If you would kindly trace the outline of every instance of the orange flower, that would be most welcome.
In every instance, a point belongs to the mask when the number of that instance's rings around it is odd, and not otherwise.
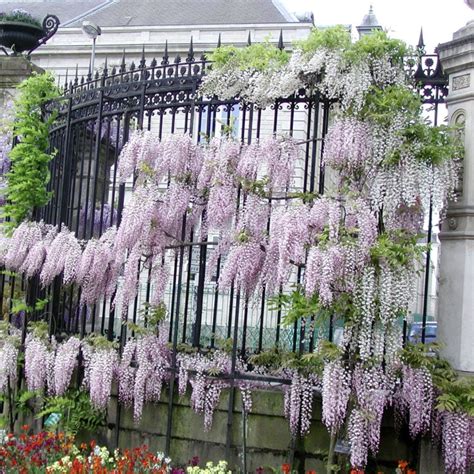
[[[318,473],[314,470],[310,470],[306,471],[306,474],[316,474]]]
[[[407,474],[416,474],[416,470],[415,469],[411,469],[411,468],[407,470]]]
[[[291,465],[288,463],[283,463],[281,467],[283,473],[285,474],[289,474],[291,470]]]
[[[408,466],[408,462],[405,460],[399,460],[398,462],[398,466],[399,468],[404,470]]]

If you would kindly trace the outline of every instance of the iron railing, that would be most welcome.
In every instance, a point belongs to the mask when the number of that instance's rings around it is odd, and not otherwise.
[[[117,177],[117,159],[132,130],[139,128],[155,131],[160,137],[179,132],[191,133],[197,142],[219,133],[222,126],[232,127],[234,136],[246,144],[276,133],[285,133],[301,141],[303,158],[296,191],[324,193],[326,187],[324,166],[321,161],[324,139],[329,123],[332,103],[317,93],[312,95],[303,89],[291,97],[279,99],[266,110],[238,100],[225,101],[201,96],[196,92],[209,64],[204,56],[195,57],[191,40],[187,57],[170,59],[166,47],[160,63],[155,58],[147,65],[144,51],[137,67],[133,62],[127,68],[124,54],[120,67],[109,70],[106,62],[102,73],[80,78],[76,76],[64,84],[62,97],[45,111],[59,110],[50,133],[51,150],[56,151],[50,170],[51,178],[48,187],[53,199],[43,208],[36,210],[35,217],[51,224],[66,225],[84,240],[100,235],[108,226],[119,223],[131,184],[119,184]],[[233,288],[224,292],[217,287],[220,265],[210,282],[204,277],[213,247],[194,238],[191,244],[180,246],[172,257],[172,271],[167,296],[169,338],[175,349],[179,343],[188,343],[196,347],[214,348],[220,339],[233,339],[232,358],[275,346],[294,351],[312,351],[315,336],[323,334],[331,340],[337,331],[337,321],[333,318],[326,327],[312,327],[311,321],[288,328],[281,328],[282,313],[268,307],[264,290],[252,300],[246,299]],[[41,315],[37,311],[31,316],[34,320],[47,314],[51,333],[100,333],[125,344],[128,330],[109,301],[105,300],[89,308],[80,306],[80,290],[74,287],[62,287],[60,277],[48,288],[42,290],[36,277],[28,281],[4,273],[0,279],[4,314],[10,313],[16,294],[27,291],[28,303],[47,297],[49,303]],[[407,69],[417,81],[423,102],[433,109],[435,125],[447,92],[447,80],[442,71],[437,55],[425,55],[421,37],[417,55]],[[143,261],[140,270],[140,290],[128,313],[128,319],[137,322],[142,316],[141,311],[151,299],[150,270]],[[427,319],[430,255],[428,249],[424,281],[423,334]],[[426,242],[431,242],[433,221],[431,209]],[[174,386],[170,384],[169,423],[171,419]],[[232,417],[234,399],[229,397],[229,417]],[[231,375],[232,381],[243,376],[234,370]],[[167,444],[172,435],[168,425]]]

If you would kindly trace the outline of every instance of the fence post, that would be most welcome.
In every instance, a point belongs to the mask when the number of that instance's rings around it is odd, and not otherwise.
[[[444,345],[444,355],[457,371],[474,372],[474,293],[470,287],[474,278],[474,65],[474,20],[453,34],[453,41],[439,45],[439,54],[444,70],[449,76],[450,91],[447,100],[449,124],[465,127],[464,137],[465,153],[458,200],[448,206],[447,214],[440,233],[441,247],[438,331],[438,338]]]

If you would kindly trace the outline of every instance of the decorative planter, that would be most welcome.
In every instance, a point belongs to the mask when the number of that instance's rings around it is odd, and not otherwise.
[[[46,34],[45,30],[41,27],[22,22],[0,21],[0,45],[13,50],[16,53],[32,50]]]

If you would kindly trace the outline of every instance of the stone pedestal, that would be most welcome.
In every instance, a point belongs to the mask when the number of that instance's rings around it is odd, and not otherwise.
[[[443,68],[449,76],[449,94],[447,99],[449,123],[463,128],[463,137],[465,144],[465,155],[458,201],[450,204],[440,233],[441,247],[440,276],[438,315],[439,326],[438,341],[444,344],[443,353],[456,370],[463,372],[474,372],[474,20],[453,34],[453,40],[440,45],[438,49]]]
[[[18,84],[29,76],[34,72],[42,73],[44,70],[38,67],[22,56],[0,56],[0,95],[1,93],[0,102],[1,100],[0,107],[3,107],[3,103],[5,102],[4,98],[11,98],[15,93],[15,89]]]
[[[7,124],[12,113],[12,101],[16,93],[16,86],[34,72],[42,73],[44,71],[22,56],[2,56],[0,58],[0,133],[4,133],[4,128]],[[9,143],[1,142],[0,148],[7,146],[9,147]],[[6,151],[0,149],[0,155]]]

